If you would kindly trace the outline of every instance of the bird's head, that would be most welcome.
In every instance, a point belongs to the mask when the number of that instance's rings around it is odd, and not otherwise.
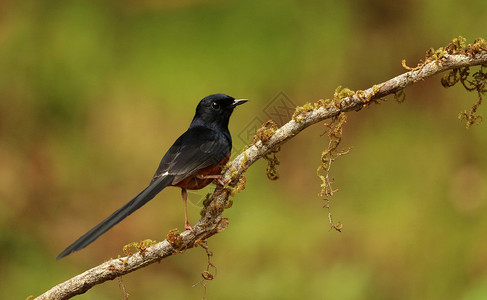
[[[248,101],[247,99],[236,99],[232,97],[225,94],[214,94],[206,97],[201,100],[197,106],[195,116],[193,120],[193,123],[209,125],[215,125],[224,127],[228,126],[229,119],[235,107],[244,103]]]

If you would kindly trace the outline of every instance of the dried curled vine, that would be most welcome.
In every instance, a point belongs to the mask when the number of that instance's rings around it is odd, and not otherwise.
[[[446,76],[442,78],[442,85],[445,87],[451,87],[460,82],[467,91],[476,91],[478,99],[469,110],[465,110],[459,113],[459,119],[466,121],[466,129],[473,125],[481,123],[482,119],[482,116],[477,114],[478,109],[482,103],[483,96],[487,91],[487,65],[482,65],[476,73],[470,75],[470,67],[454,69],[449,72]]]
[[[267,177],[271,180],[277,180],[280,176],[277,167],[280,163],[277,154],[281,147],[277,146],[263,156],[263,157],[267,162],[267,166],[266,171]],[[261,128],[257,130],[256,134],[254,137],[253,145],[260,141],[264,144],[269,140],[278,128],[277,124],[274,121],[270,120],[263,124]]]
[[[466,121],[466,129],[473,125],[481,123],[483,117],[477,114],[477,110],[482,103],[482,97],[487,91],[487,74],[485,69],[487,65],[483,63],[480,67],[478,71],[470,75],[470,67],[458,68],[454,68],[445,76],[441,80],[442,85],[446,88],[451,87],[460,82],[467,91],[476,91],[478,99],[469,110],[465,110],[459,113],[459,119]],[[444,49],[449,53],[468,55],[473,57],[475,55],[487,50],[487,41],[480,38],[475,39],[474,44],[466,44],[466,40],[462,37],[457,37]]]
[[[487,74],[485,68],[487,68],[487,64],[480,64],[479,70],[471,75],[470,66],[454,68],[440,80],[443,87],[448,88],[453,86],[460,82],[467,91],[476,91],[478,99],[468,111],[460,112],[458,118],[466,121],[466,128],[469,128],[473,125],[480,124],[483,119],[481,115],[477,114],[478,109],[482,103],[482,97],[487,91]],[[417,67],[413,68],[407,67],[403,59],[403,66],[408,70],[421,70],[426,63],[433,62],[438,63],[447,55],[464,55],[470,57],[475,57],[483,52],[487,51],[487,41],[481,38],[476,38],[473,44],[467,44],[466,39],[460,36],[451,41],[446,47],[435,50],[431,47],[426,53],[426,57],[424,61],[420,62]]]
[[[339,190],[332,188],[333,180],[330,176],[330,170],[333,161],[340,156],[350,152],[351,148],[344,150],[338,150],[338,146],[340,145],[342,138],[343,125],[346,123],[346,116],[343,112],[336,117],[334,117],[330,123],[324,124],[327,128],[327,134],[329,138],[329,143],[327,148],[322,151],[321,158],[321,164],[317,170],[317,176],[322,180],[319,196],[322,197],[325,202],[323,207],[328,209],[328,216],[331,228],[332,228],[340,232],[342,228],[342,224],[340,222],[334,223],[331,212],[330,203],[330,197]]]
[[[207,263],[206,270],[202,271],[201,275],[203,279],[192,286],[194,287],[198,285],[202,285],[204,289],[204,293],[202,299],[206,299],[207,293],[207,288],[206,281],[210,281],[214,279],[216,277],[217,273],[217,268],[211,261],[211,257],[213,257],[213,252],[209,250],[208,244],[207,240],[203,240],[196,244],[196,245],[201,247],[205,250],[207,257]]]

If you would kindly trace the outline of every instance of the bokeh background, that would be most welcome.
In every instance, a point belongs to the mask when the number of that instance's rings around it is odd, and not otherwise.
[[[297,105],[331,96],[338,85],[360,90],[404,72],[400,62],[403,58],[413,67],[430,47],[439,48],[461,34],[471,43],[475,37],[487,38],[487,1],[435,1],[299,1],[281,0],[259,1],[150,1],[0,1],[0,299],[21,299],[38,294],[63,281],[120,253],[123,245],[143,239],[162,240],[171,228],[183,228],[183,209],[178,189],[170,188],[83,251],[56,262],[55,257],[66,246],[146,187],[164,152],[188,126],[198,100],[217,91],[252,101],[236,110],[230,125],[236,152],[252,140],[245,133],[254,119],[267,120],[264,109],[282,95]],[[216,279],[208,283],[207,297],[214,299],[487,299],[487,140],[485,124],[468,129],[456,117],[477,99],[460,87],[443,89],[437,76],[406,89],[406,102],[399,104],[393,100],[348,115],[342,147],[354,146],[352,152],[335,161],[331,173],[339,190],[332,202],[333,218],[343,223],[343,232],[330,231],[327,213],[318,195],[320,182],[315,174],[322,150],[328,143],[323,126],[317,123],[281,148],[281,179],[271,182],[266,178],[264,161],[256,163],[247,173],[247,188],[235,197],[233,207],[224,213],[230,220],[229,228],[209,241],[217,271]],[[204,249],[194,249],[123,277],[124,286],[134,299],[200,299],[205,292],[201,285],[195,286],[207,264]],[[76,299],[123,299],[117,280],[96,287]],[[191,194],[190,219],[198,220],[201,192]],[[485,105],[479,111],[487,116]]]

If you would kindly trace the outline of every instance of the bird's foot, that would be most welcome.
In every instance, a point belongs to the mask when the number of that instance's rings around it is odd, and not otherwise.
[[[216,179],[221,186],[223,186],[225,185],[223,181],[222,180],[222,176],[220,175],[197,175],[197,178],[202,179]]]
[[[194,233],[194,229],[192,227],[189,223],[190,222],[186,222],[185,225],[185,229],[188,230],[189,230]]]
[[[222,181],[222,177],[220,174],[219,177],[217,179],[218,182],[222,187],[225,186],[224,182]]]

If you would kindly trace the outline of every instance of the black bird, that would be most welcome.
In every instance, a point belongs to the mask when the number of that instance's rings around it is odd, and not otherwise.
[[[148,202],[167,186],[176,186],[181,188],[181,194],[184,202],[185,218],[185,229],[193,231],[188,221],[187,210],[187,189],[200,189],[206,186],[216,179],[220,181],[220,174],[224,165],[228,162],[232,146],[232,140],[228,128],[229,119],[235,107],[248,101],[247,99],[236,99],[224,94],[213,94],[202,99],[197,106],[195,115],[187,131],[179,137],[165,154],[149,185],[130,201],[92,229],[82,236],[58,255],[57,259],[64,257],[75,251],[83,249],[115,225]]]

